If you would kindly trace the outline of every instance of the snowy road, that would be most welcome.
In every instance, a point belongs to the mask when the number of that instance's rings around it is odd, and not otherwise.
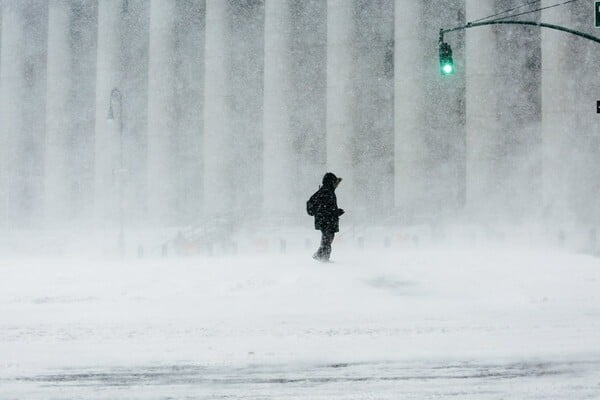
[[[600,360],[590,361],[537,362],[498,364],[482,364],[470,362],[442,364],[380,363],[334,364],[310,366],[256,366],[218,368],[196,365],[153,366],[130,368],[62,370],[35,376],[23,376],[1,382],[5,392],[19,393],[28,399],[70,399],[75,398],[98,399],[131,398],[136,399],[161,399],[174,398],[219,399],[225,398],[258,399],[272,398],[281,399],[295,398],[328,399],[332,398],[359,399],[371,398],[386,399],[462,398],[499,399],[510,393],[512,398],[527,399],[560,398],[593,399],[600,395]]]
[[[375,253],[354,251],[337,255],[335,264],[323,265],[297,255],[259,255],[240,257],[139,260],[134,261],[36,260],[3,260],[0,264],[0,399],[164,399],[171,398],[320,399],[475,398],[479,399],[600,398],[600,261],[593,257],[540,250],[431,248]]]

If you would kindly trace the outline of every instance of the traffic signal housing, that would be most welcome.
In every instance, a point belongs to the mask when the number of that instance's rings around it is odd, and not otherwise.
[[[455,68],[452,55],[452,51],[451,46],[447,43],[441,42],[439,46],[440,71],[443,76],[453,75],[455,72]]]

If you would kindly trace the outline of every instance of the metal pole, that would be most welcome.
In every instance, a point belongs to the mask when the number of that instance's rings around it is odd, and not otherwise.
[[[489,21],[474,23],[467,23],[466,25],[448,29],[441,29],[440,31],[439,42],[442,43],[443,41],[444,34],[460,30],[464,30],[470,28],[489,25],[506,24],[536,26],[542,28],[548,28],[572,34],[595,42],[600,44],[600,38],[575,30],[558,25],[550,24],[541,22],[529,21],[498,20]]]

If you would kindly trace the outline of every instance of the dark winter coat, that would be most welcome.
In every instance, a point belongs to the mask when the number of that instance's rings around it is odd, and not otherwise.
[[[311,198],[308,202],[312,202],[314,211],[314,223],[315,229],[328,232],[339,232],[339,217],[345,212],[337,206],[337,199],[335,193],[335,189],[338,183],[342,179],[338,179],[333,173],[327,173],[323,179],[323,184],[315,194]]]

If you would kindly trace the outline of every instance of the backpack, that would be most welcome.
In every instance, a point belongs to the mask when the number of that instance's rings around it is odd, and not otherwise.
[[[316,202],[317,194],[319,192],[315,192],[309,199],[306,204],[306,209],[309,216],[314,216],[316,213],[318,207],[317,206],[317,200]]]

